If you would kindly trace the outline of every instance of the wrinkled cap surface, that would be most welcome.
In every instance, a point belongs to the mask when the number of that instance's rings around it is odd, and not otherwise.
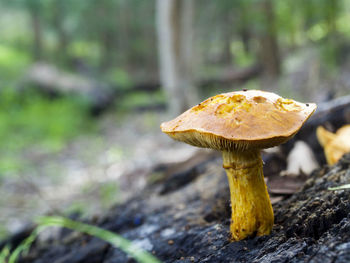
[[[312,114],[316,108],[316,104],[312,103],[305,104],[289,99],[285,99],[273,93],[256,90],[247,90],[220,94],[212,97],[193,107],[169,122],[165,122],[161,124],[161,130],[176,140],[182,141],[195,146],[211,148],[219,150],[266,148],[278,145],[288,140],[300,129],[303,124]]]

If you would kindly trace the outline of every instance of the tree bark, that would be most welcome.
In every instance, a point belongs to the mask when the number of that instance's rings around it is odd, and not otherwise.
[[[197,92],[194,86],[192,74],[193,64],[192,47],[193,29],[192,25],[193,19],[194,4],[193,0],[157,0],[157,26],[158,40],[159,58],[160,76],[161,82],[167,94],[169,103],[169,111],[173,114],[178,114],[197,102]]]

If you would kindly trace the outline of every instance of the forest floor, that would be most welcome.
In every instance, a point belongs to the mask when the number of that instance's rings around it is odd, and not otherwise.
[[[267,262],[283,263],[287,262],[338,263],[347,263],[350,259],[350,214],[349,190],[332,191],[328,188],[348,183],[350,179],[350,154],[341,159],[336,165],[323,167],[314,171],[301,189],[290,197],[274,204],[275,222],[272,233],[267,236],[253,237],[237,242],[229,242],[230,207],[229,202],[229,190],[226,177],[222,168],[221,158],[213,156],[194,165],[182,173],[187,181],[174,180],[176,177],[167,177],[147,187],[122,204],[112,207],[108,213],[100,214],[88,222],[122,235],[139,247],[153,254],[162,262],[180,262],[184,263],[201,262]],[[42,235],[20,262],[49,262],[92,263],[103,262],[107,263],[136,262],[122,251],[97,238],[75,232],[51,229]]]
[[[197,150],[192,147],[172,141],[160,131],[159,126],[165,114],[150,112],[146,113],[128,113],[117,117],[107,114],[98,120],[98,133],[84,135],[75,139],[63,150],[54,154],[44,154],[35,151],[35,148],[29,150],[25,160],[35,169],[25,170],[14,177],[3,177],[0,187],[1,198],[0,203],[1,216],[0,223],[2,227],[0,233],[6,234],[15,233],[36,217],[48,213],[61,213],[66,214],[78,212],[88,217],[95,215],[107,210],[112,204],[120,203],[144,187],[146,183],[145,175],[156,165],[160,163],[166,163],[185,160]]]

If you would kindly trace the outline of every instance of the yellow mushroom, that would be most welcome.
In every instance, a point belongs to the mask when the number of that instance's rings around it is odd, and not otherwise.
[[[325,156],[328,164],[332,165],[336,163],[345,153],[350,152],[350,125],[345,125],[339,129],[334,133],[328,131],[320,125],[317,129],[316,133],[318,140],[324,149]]]
[[[161,124],[162,131],[174,139],[199,147],[213,148],[222,152],[223,160],[223,166],[226,171],[229,183],[231,198],[232,216],[230,230],[232,240],[238,241],[255,234],[259,236],[268,235],[273,227],[274,217],[272,208],[263,175],[263,163],[261,157],[260,150],[278,145],[287,141],[296,133],[316,109],[316,104],[305,104],[283,98],[273,93],[256,90],[246,90],[217,95],[206,100],[188,110],[173,120]]]

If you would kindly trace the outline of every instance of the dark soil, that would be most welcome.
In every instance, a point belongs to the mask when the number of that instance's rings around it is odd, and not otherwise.
[[[180,179],[176,180],[171,175],[152,183],[136,197],[123,204],[112,208],[108,214],[92,220],[88,222],[120,234],[152,253],[163,262],[303,262],[343,262],[350,263],[350,190],[331,191],[327,188],[350,183],[350,154],[347,154],[339,163],[332,167],[325,167],[314,172],[306,182],[302,189],[287,199],[274,204],[275,223],[271,236],[253,237],[242,241],[230,243],[228,239],[229,235],[230,212],[228,183],[221,165],[221,158],[211,156],[180,173]],[[65,262],[74,263],[82,262],[86,263],[101,262],[106,263],[135,262],[123,252],[96,238],[65,230],[38,239],[30,251],[20,262],[51,263]]]

